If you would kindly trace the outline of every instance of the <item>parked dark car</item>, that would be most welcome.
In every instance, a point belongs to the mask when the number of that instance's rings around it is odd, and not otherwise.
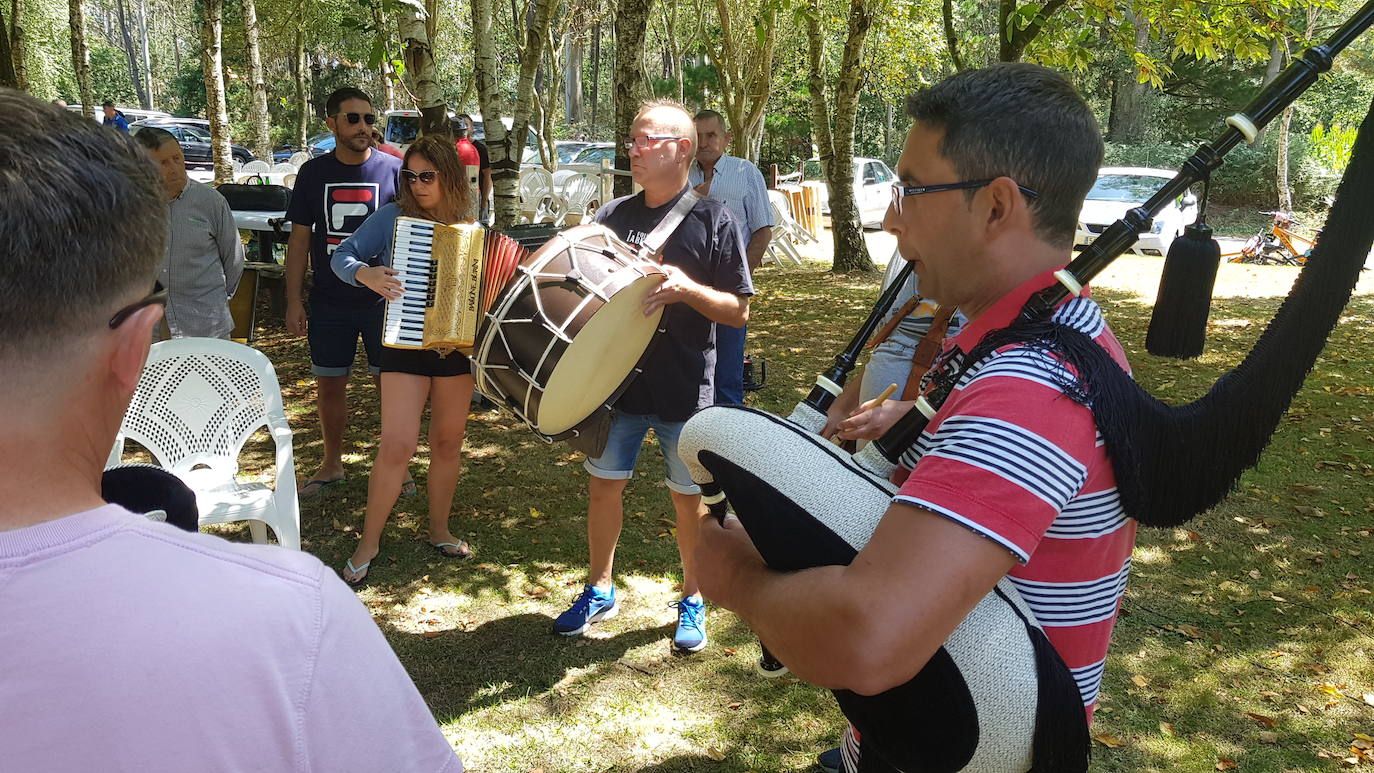
[[[191,170],[213,170],[213,163],[210,133],[207,120],[201,119],[170,117],[172,118],[150,118],[130,124],[130,133],[136,133],[144,127],[154,127],[168,131],[176,137],[183,151],[186,167]],[[245,163],[255,160],[254,154],[247,148],[237,145],[231,145],[231,154],[235,160]]]
[[[312,158],[327,154],[335,148],[335,136],[331,133],[324,133],[310,137],[307,142],[308,152]],[[290,157],[299,150],[293,145],[285,145],[273,150],[273,163],[279,163],[289,161]]]

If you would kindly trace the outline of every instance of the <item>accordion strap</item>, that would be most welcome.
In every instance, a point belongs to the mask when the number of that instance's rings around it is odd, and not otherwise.
[[[674,206],[645,238],[640,249],[641,256],[660,262],[663,247],[669,237],[674,233],[686,216],[702,198],[701,194],[689,188],[678,200]]]

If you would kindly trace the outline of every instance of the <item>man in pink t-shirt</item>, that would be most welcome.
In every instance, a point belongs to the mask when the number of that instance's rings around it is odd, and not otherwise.
[[[884,224],[915,269],[924,297],[957,307],[969,320],[926,378],[953,387],[906,459],[910,472],[867,544],[850,563],[783,574],[767,568],[735,519],[704,522],[695,560],[706,596],[741,615],[781,663],[812,683],[872,696],[906,683],[921,670],[970,611],[1005,576],[1017,588],[1075,681],[1088,718],[1097,696],[1112,630],[1128,573],[1136,526],[1123,513],[1107,451],[1098,441],[1093,410],[1065,394],[1066,370],[1054,357],[1020,347],[1004,347],[981,359],[955,381],[963,360],[989,332],[1009,326],[1032,293],[1055,283],[1053,272],[1066,264],[1082,200],[1095,179],[1104,146],[1088,105],[1059,74],[1035,65],[1008,64],[960,73],[912,97],[907,106],[913,122],[897,167],[899,179]],[[1084,295],[1061,305],[1053,319],[1093,339],[1124,367],[1125,357],[1094,302]],[[863,739],[847,741],[845,769],[855,771]]]
[[[0,174],[0,235],[8,254],[0,264],[0,403],[6,407],[0,467],[0,769],[19,771],[422,771],[456,773],[463,768],[409,677],[356,596],[314,557],[277,547],[235,544],[150,521],[101,500],[101,470],[142,369],[166,294],[151,294],[168,225],[154,170],[136,144],[65,111],[12,90],[0,90],[0,111],[14,119],[0,125],[7,160]]]

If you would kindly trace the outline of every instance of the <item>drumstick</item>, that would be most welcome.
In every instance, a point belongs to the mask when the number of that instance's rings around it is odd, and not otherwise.
[[[867,406],[864,410],[874,410],[883,405],[887,399],[891,397],[896,391],[898,387],[897,383],[892,383],[881,393],[877,397],[865,404]],[[838,445],[844,442],[837,433],[831,437],[832,442]]]

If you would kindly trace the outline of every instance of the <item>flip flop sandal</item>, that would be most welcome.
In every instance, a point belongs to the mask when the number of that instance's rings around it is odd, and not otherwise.
[[[406,497],[412,497],[417,495],[418,489],[416,482],[412,479],[403,482],[400,489],[399,496]]]
[[[445,557],[460,560],[465,559],[471,556],[471,552],[468,545],[464,540],[457,543],[449,542],[431,543],[431,547]],[[450,552],[444,548],[455,548],[458,552]]]
[[[350,580],[346,577],[340,576],[349,587],[354,588],[360,587],[366,583],[370,573],[369,569],[370,563],[378,558],[374,556],[373,561],[366,562],[360,566],[356,567],[352,564],[351,559],[346,560],[345,568],[350,574],[354,575],[354,579]]]
[[[346,480],[346,477],[331,480],[317,479],[313,479],[301,486],[298,492],[298,498],[306,499],[312,498],[318,495],[328,487]],[[305,491],[313,485],[318,487],[312,490]]]

